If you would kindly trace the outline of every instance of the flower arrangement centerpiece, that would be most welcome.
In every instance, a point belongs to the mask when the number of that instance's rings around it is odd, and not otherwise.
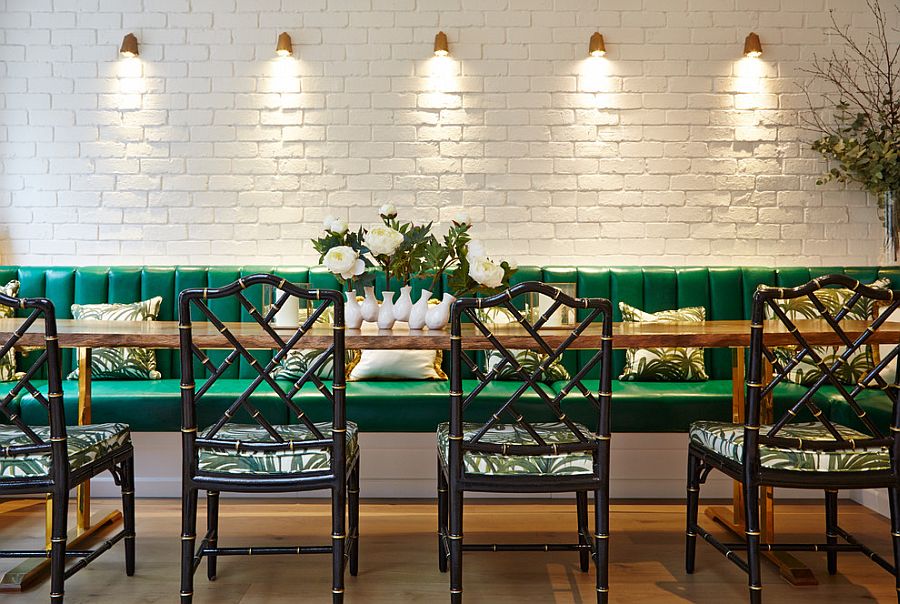
[[[376,322],[381,329],[390,329],[398,321],[408,323],[410,329],[439,329],[447,325],[451,305],[458,296],[480,294],[490,295],[509,285],[509,280],[517,267],[513,261],[495,261],[488,257],[483,244],[469,235],[473,223],[467,213],[461,212],[455,216],[448,231],[440,240],[432,233],[433,223],[422,225],[401,221],[393,204],[385,204],[379,210],[381,224],[352,231],[346,220],[327,216],[324,222],[325,232],[313,241],[314,248],[320,255],[319,261],[348,288],[345,318],[348,328],[359,328],[363,321]],[[419,299],[414,304],[411,298],[412,279],[430,280],[429,289],[422,289]],[[384,274],[386,286],[380,304],[376,297],[374,285],[378,271]],[[439,302],[430,299],[446,273],[449,290]],[[400,284],[398,299],[390,288],[395,282]],[[360,290],[364,295],[361,304],[356,297]]]
[[[844,183],[856,183],[876,198],[884,228],[884,255],[887,262],[896,264],[900,250],[900,85],[900,61],[898,55],[900,48],[890,30],[898,15],[889,16],[878,0],[865,0],[874,22],[874,29],[860,42],[851,37],[849,28],[838,24],[832,10],[830,34],[843,43],[843,49],[824,57],[815,57],[810,68],[803,70],[812,77],[804,87],[810,110],[804,118],[808,129],[817,135],[811,146],[829,162],[828,170],[817,182],[823,184],[833,181]],[[824,95],[812,94],[812,86],[824,83],[832,90]],[[823,98],[827,112],[814,99]]]

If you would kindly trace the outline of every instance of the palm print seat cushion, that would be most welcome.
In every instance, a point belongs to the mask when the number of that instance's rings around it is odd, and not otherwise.
[[[665,347],[663,348],[627,348],[623,373],[619,376],[619,381],[708,381],[704,360],[704,349],[694,347]],[[706,321],[706,307],[687,307],[674,310],[666,310],[653,313],[646,312],[620,301],[619,306],[624,322],[655,323],[696,322]]]
[[[70,468],[75,470],[131,443],[129,425],[118,423],[99,424],[67,427],[67,445]],[[48,476],[51,465],[51,453],[40,453],[8,456],[0,454],[0,479]],[[3,425],[0,429],[0,452],[5,451],[8,446],[29,445],[34,442],[15,426]],[[31,428],[43,441],[49,443],[50,435],[49,427],[40,426]]]
[[[465,451],[463,458],[464,472],[472,474],[495,475],[561,475],[594,474],[593,459],[591,452],[573,452],[543,456],[509,455]],[[518,425],[508,424],[498,424],[482,437],[479,442],[487,443],[517,445],[538,445],[531,435]],[[564,423],[536,423],[530,424],[547,444],[558,444],[576,442],[575,436]],[[439,452],[444,464],[448,464],[449,452],[449,423],[442,423],[438,425],[437,436]],[[471,439],[483,426],[475,423],[463,423],[463,441]],[[595,435],[583,426],[576,424],[579,430],[588,438],[596,439]]]
[[[762,466],[770,469],[824,472],[890,470],[890,457],[887,449],[851,449],[848,441],[848,449],[837,451],[818,451],[760,446],[760,461]],[[744,431],[743,425],[723,422],[701,421],[692,424],[690,428],[690,440],[719,455],[737,462],[742,462]],[[814,421],[786,425],[776,434],[781,437],[799,438],[805,441],[834,441],[833,437],[822,424]],[[845,440],[863,440],[871,437],[852,429],[839,425],[834,426]],[[771,426],[762,425],[759,430],[764,435]]]
[[[864,345],[850,355],[847,362],[838,366],[834,373],[841,383],[854,385],[868,373],[875,365],[874,354],[871,346]],[[822,315],[810,298],[805,295],[797,298],[781,299],[775,302],[791,321],[822,318]],[[850,301],[854,294],[852,290],[845,288],[824,288],[813,293],[833,318]],[[786,380],[805,385],[812,385],[823,375],[821,370],[808,353],[797,365],[786,374]],[[845,319],[871,322],[876,316],[875,300],[863,297],[845,314]],[[842,346],[811,346],[812,350],[830,367],[846,349]],[[799,350],[799,346],[775,347],[773,352],[781,366],[787,365]],[[889,279],[880,279],[867,286],[877,289],[887,289],[890,285]],[[766,307],[766,319],[775,319],[776,315],[771,308]]]
[[[157,369],[156,352],[152,349],[137,347],[101,348],[92,350],[91,374],[93,379],[161,379],[161,374]],[[151,299],[129,304],[114,303],[106,304],[91,304],[87,305],[73,304],[71,308],[73,318],[81,320],[130,321],[155,321],[159,313],[163,297],[157,296]],[[78,379],[79,371],[77,368],[68,375],[68,379]]]
[[[296,474],[306,472],[329,470],[331,462],[331,451],[327,449],[305,449],[270,451],[248,451],[236,446],[235,449],[223,450],[200,448],[198,469],[203,472],[234,474]],[[217,440],[228,440],[247,443],[252,442],[274,442],[271,436],[263,427],[253,424],[227,424],[214,435]],[[315,434],[304,425],[274,425],[274,429],[287,442],[317,440]],[[358,429],[356,423],[346,422],[346,458],[348,464],[353,460],[358,450]],[[327,440],[332,438],[332,427],[330,422],[316,422],[315,426]],[[200,433],[199,437],[204,439],[211,429],[208,428]]]

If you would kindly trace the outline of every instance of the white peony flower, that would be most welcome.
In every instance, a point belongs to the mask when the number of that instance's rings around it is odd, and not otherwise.
[[[471,262],[478,259],[485,258],[486,256],[486,250],[483,242],[476,240],[471,240],[467,245],[466,258]]]
[[[385,226],[377,226],[370,229],[365,233],[363,242],[374,255],[392,255],[397,250],[404,240],[403,234],[392,228]]]
[[[327,215],[323,220],[323,225],[326,230],[331,231],[334,223],[338,219],[331,215]]]
[[[386,203],[380,207],[379,211],[379,215],[386,218],[392,218],[397,216],[397,209],[393,203]]]
[[[347,221],[342,218],[334,218],[331,222],[330,231],[337,234],[342,234],[346,233],[349,227]]]
[[[471,215],[465,210],[460,210],[453,216],[452,222],[458,225],[472,225],[472,220]]]
[[[498,287],[502,284],[505,273],[503,268],[489,259],[483,257],[470,262],[468,275],[483,287],[494,288]]]
[[[326,268],[334,274],[338,274],[344,279],[350,279],[355,276],[363,273],[365,269],[365,264],[354,249],[348,246],[337,246],[330,249],[325,255],[323,259],[323,263]]]

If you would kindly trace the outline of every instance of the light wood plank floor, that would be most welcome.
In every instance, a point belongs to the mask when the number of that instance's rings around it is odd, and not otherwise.
[[[612,518],[611,601],[618,603],[681,603],[716,604],[745,601],[745,576],[705,543],[698,543],[698,573],[689,577],[683,571],[683,504],[638,502],[614,504]],[[447,577],[436,568],[435,503],[372,500],[362,505],[361,575],[347,580],[347,603],[426,603],[447,601]],[[67,582],[67,603],[169,603],[177,601],[180,503],[172,500],[138,500],[138,570],[134,578],[124,576],[123,551],[120,544]],[[593,573],[581,574],[575,553],[471,553],[465,555],[464,588],[467,603],[569,603],[594,601]],[[301,602],[330,602],[330,557],[293,557],[220,558],[218,581],[207,582],[204,563],[196,578],[195,601],[199,604],[273,604]],[[224,500],[222,511],[222,545],[328,543],[330,507],[320,502]],[[504,502],[469,500],[466,509],[466,538],[473,542],[549,542],[570,540],[574,535],[574,504],[539,502]],[[812,566],[822,585],[798,589],[785,584],[770,565],[764,564],[764,592],[767,603],[797,602],[838,603],[897,601],[892,577],[858,553],[842,554],[838,576],[828,577],[823,554],[798,554]],[[885,554],[889,553],[889,525],[882,517],[856,504],[842,501],[841,524]],[[821,535],[821,507],[810,504],[781,504],[776,522],[787,540]],[[42,530],[42,513],[39,507],[3,517],[0,534],[4,547],[35,545]],[[44,583],[26,593],[0,597],[11,604],[47,603],[49,585]],[[100,502],[94,508],[100,510],[115,502]],[[13,565],[6,559],[0,563],[5,569]],[[22,539],[24,531],[36,538]]]

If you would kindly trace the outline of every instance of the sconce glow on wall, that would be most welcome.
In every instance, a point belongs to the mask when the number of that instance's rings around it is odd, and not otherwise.
[[[752,32],[745,38],[744,53],[745,56],[751,58],[759,58],[762,54],[762,50],[760,38],[756,33]]]
[[[290,35],[283,31],[278,37],[276,49],[276,55],[283,57],[292,56],[293,54],[292,41]]]
[[[440,57],[449,56],[449,48],[447,35],[443,31],[439,31],[437,35],[436,33],[434,44],[434,55]]]
[[[590,38],[589,47],[589,56],[596,57],[602,57],[606,55],[605,42],[603,36],[599,32],[595,32]]]
[[[123,38],[123,42],[120,49],[120,54],[127,58],[137,57],[139,54],[138,45],[138,41],[136,37],[133,33],[129,33]]]

